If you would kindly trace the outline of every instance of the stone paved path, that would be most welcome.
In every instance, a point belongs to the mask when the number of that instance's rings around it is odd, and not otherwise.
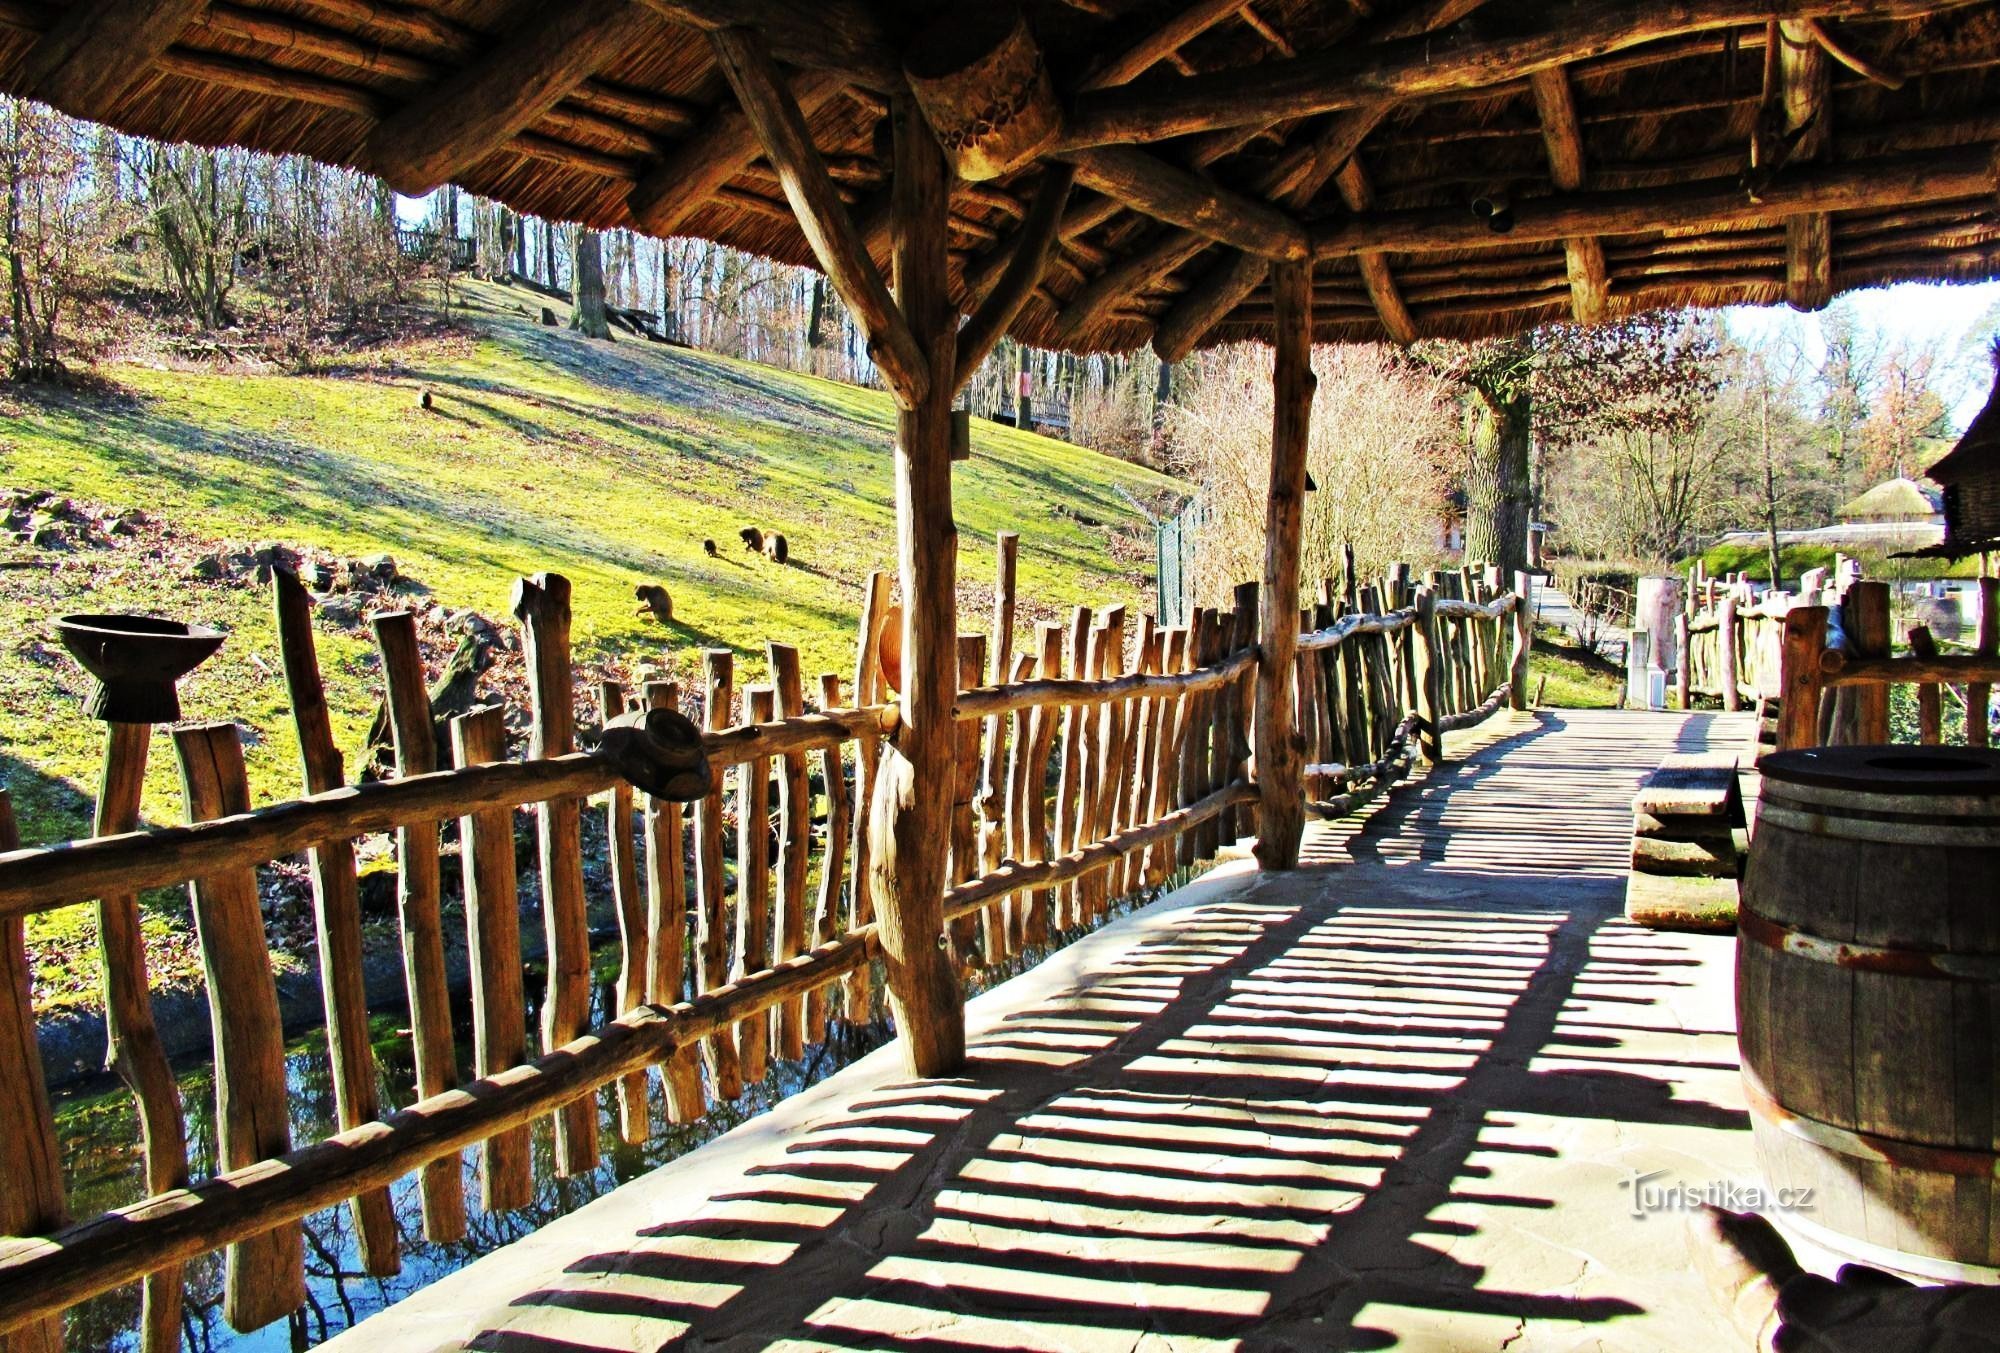
[[[342,1353],[469,1347],[527,1353],[656,1349],[1172,1350],[1275,1349],[1724,1349],[1736,1346],[1687,1268],[1681,1217],[1634,1214],[1632,1179],[1696,1190],[1754,1179],[1736,1069],[1727,938],[1652,934],[1625,925],[1620,914],[1630,795],[1639,776],[1669,751],[1735,744],[1743,728],[1719,716],[1549,711],[1502,718],[1453,742],[1462,759],[1360,823],[1313,830],[1306,870],[1275,877],[1239,861],[1077,945],[971,1005],[976,1060],[959,1081],[910,1083],[888,1048],[720,1140],[455,1275],[333,1342]]]

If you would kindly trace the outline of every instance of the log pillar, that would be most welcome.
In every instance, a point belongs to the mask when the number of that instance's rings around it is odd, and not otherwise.
[[[1283,262],[1272,265],[1271,284],[1276,310],[1273,437],[1270,464],[1264,577],[1259,594],[1259,640],[1262,652],[1256,691],[1256,774],[1260,792],[1256,857],[1264,869],[1287,870],[1296,867],[1304,825],[1303,744],[1296,732],[1292,674],[1295,665],[1300,551],[1311,408],[1316,382],[1310,363],[1312,334],[1310,262]]]
[[[956,770],[955,699],[957,691],[956,529],[953,517],[950,451],[957,317],[948,293],[946,170],[941,150],[909,97],[897,97],[890,110],[895,142],[893,284],[896,302],[935,378],[919,399],[899,395],[898,433],[894,456],[903,616],[901,721],[881,769],[873,808],[871,872],[890,998],[907,1064],[919,1076],[950,1075],[964,1063],[964,1023],[961,993],[941,943],[951,787]]]

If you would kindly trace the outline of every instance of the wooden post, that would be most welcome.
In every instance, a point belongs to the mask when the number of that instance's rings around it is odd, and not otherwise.
[[[1198,691],[1186,695],[1182,702],[1178,739],[1178,805],[1185,808],[1203,798],[1206,767],[1208,693]],[[1204,646],[1211,631],[1212,609],[1196,606],[1190,613],[1187,644],[1189,670],[1199,669],[1207,660]],[[1201,859],[1199,831],[1191,830],[1180,834],[1175,844],[1177,863],[1184,868],[1191,867]]]
[[[1842,598],[1840,624],[1849,642],[1851,656],[1858,658],[1880,658],[1889,656],[1890,638],[1889,589],[1885,582],[1855,579]],[[1828,740],[1831,745],[1875,745],[1889,742],[1887,684],[1864,683],[1838,688],[1833,729]]]
[[[1179,728],[1184,702],[1177,694],[1162,698],[1156,723],[1149,819],[1157,822],[1179,806]],[[1170,674],[1182,674],[1188,667],[1187,628],[1183,626],[1164,631],[1161,671]],[[1147,847],[1147,884],[1162,885],[1175,869],[1175,840],[1168,838]]]
[[[1421,641],[1422,655],[1417,684],[1417,710],[1422,730],[1421,742],[1425,759],[1434,767],[1443,765],[1442,690],[1444,661],[1440,652],[1435,611],[1436,593],[1430,585],[1418,588],[1415,602],[1417,613],[1415,625]]]
[[[875,915],[871,876],[871,818],[873,794],[881,756],[881,739],[871,734],[856,740],[851,834],[852,876],[846,925],[850,932],[872,922]],[[854,695],[857,706],[866,707],[881,703],[883,692],[879,663],[881,630],[890,605],[891,575],[877,569],[871,572],[865,589],[857,641]],[[846,986],[846,1018],[858,1025],[868,1019],[871,970],[866,964],[853,973]]]
[[[2000,579],[1982,576],[1977,581],[1977,616],[1975,630],[1975,653],[1983,658],[2000,654]],[[1991,721],[1988,712],[1992,688],[1992,683],[1969,683],[1967,687],[1967,739],[1970,746],[1989,746]]]
[[[751,757],[738,766],[737,818],[738,822],[736,943],[732,980],[740,981],[746,976],[773,966],[771,919],[770,789],[771,765],[768,757]],[[767,1072],[771,1022],[767,1011],[744,1018],[736,1027],[737,1054],[745,1084],[762,1082]],[[750,685],[743,691],[745,721],[753,724],[769,722],[775,717],[775,689],[768,685]]]
[[[437,823],[424,821],[398,830],[396,837],[401,938],[412,1028],[417,1090],[426,1098],[457,1086],[458,1080],[442,934],[440,865]],[[437,770],[435,732],[413,615],[405,611],[377,614],[372,623],[381,660],[398,777],[405,778]],[[455,1153],[427,1165],[421,1178],[425,1237],[438,1244],[463,1238],[466,1220],[461,1163]]]
[[[1071,705],[1062,709],[1062,759],[1059,767],[1054,826],[1054,854],[1059,857],[1082,846],[1080,813],[1083,800],[1082,790],[1089,722],[1086,709]],[[1066,638],[1066,669],[1070,680],[1088,680],[1093,674],[1089,644],[1092,631],[1090,607],[1079,606],[1074,608]],[[1051,922],[1057,930],[1074,924],[1077,883],[1060,884],[1053,894]]]
[[[820,881],[808,942],[813,948],[833,938],[834,923],[847,870],[849,815],[848,789],[844,769],[844,748],[833,744],[820,752],[821,775],[828,807],[826,844],[822,856]],[[827,988],[815,988],[806,999],[806,1041],[817,1042],[827,1036]],[[839,674],[829,672],[820,674],[820,706],[822,710],[840,709],[842,696]]]
[[[97,913],[109,1066],[132,1091],[139,1118],[148,1194],[162,1194],[184,1186],[189,1180],[182,1101],[154,1022],[137,899],[131,892],[99,897]],[[151,728],[142,724],[107,723],[106,751],[94,822],[95,836],[117,835],[137,829]],[[151,1273],[145,1282],[141,1321],[142,1353],[173,1353],[181,1347],[182,1267],[176,1264]]]
[[[324,842],[307,852],[313,891],[320,980],[337,1120],[341,1131],[355,1128],[380,1116],[379,1091],[364,986],[361,919],[353,843],[344,840]],[[274,607],[280,654],[300,750],[306,794],[330,792],[345,784],[343,757],[335,744],[311,627],[309,596],[294,572],[274,570]],[[371,1276],[392,1276],[400,1270],[398,1232],[388,1189],[375,1189],[350,1202],[362,1267]]]
[[[1716,635],[1719,661],[1719,681],[1724,710],[1728,712],[1736,712],[1742,707],[1738,685],[1739,634],[1738,605],[1736,595],[1732,592],[1721,598],[1718,606]]]
[[[778,806],[779,831],[774,961],[782,962],[806,950],[808,916],[806,896],[810,872],[811,814],[810,779],[804,752],[785,755],[780,769]],[[777,717],[789,719],[804,714],[803,680],[798,651],[791,645],[772,643],[766,647],[777,698]],[[783,1059],[803,1058],[807,1042],[804,997],[799,997],[779,1007],[772,1052]]]
[[[1225,783],[1250,776],[1255,696],[1255,677],[1253,669],[1224,691],[1229,743],[1228,762],[1221,778]],[[1259,599],[1261,588],[1256,582],[1242,582],[1234,588],[1228,651],[1232,654],[1255,647],[1260,616]],[[1232,844],[1256,831],[1254,806],[1246,804],[1229,808],[1220,820],[1223,838]],[[1303,762],[1303,743],[1297,739],[1296,724],[1293,736]]]
[[[1917,686],[1920,743],[1927,745],[1937,745],[1942,742],[1942,707],[1940,686],[1934,682],[1924,682]],[[1925,659],[1935,658],[1939,653],[1934,637],[1926,625],[1918,624],[1907,632],[1908,644],[1914,656]]]
[[[646,923],[646,903],[640,892],[634,790],[621,776],[614,782],[606,798],[607,864],[620,939],[620,967],[616,987],[618,1014],[628,1013],[645,1003],[650,965],[650,938]],[[649,1076],[643,1069],[618,1081],[619,1135],[626,1144],[643,1145],[650,1133]],[[626,712],[627,696],[622,683],[610,678],[599,681],[599,717],[605,724]]]
[[[62,1164],[36,1036],[36,1027],[32,1006],[32,980],[25,951],[25,921],[17,916],[0,920],[0,1050],[4,1050],[5,1077],[0,1077],[0,1139],[9,1143],[9,1168],[0,1174],[0,1234],[27,1236],[51,1233],[68,1222]],[[5,1338],[7,1353],[60,1353],[64,1346],[62,1316],[57,1314],[18,1327]],[[0,785],[0,854],[19,848],[20,842],[8,790]]]
[[[217,1155],[222,1170],[235,1170],[286,1154],[291,1148],[283,1031],[254,868],[247,865],[191,880],[189,890],[202,959],[213,1033]],[[233,1329],[249,1332],[284,1316],[306,1301],[303,1229],[296,1221],[227,1247],[225,1313]],[[190,823],[250,811],[239,729],[233,722],[179,727],[173,733]]]
[[[653,1004],[674,1005],[687,997],[688,916],[682,804],[648,795],[643,800],[646,883],[646,915],[649,965],[645,981],[645,1000]],[[667,1061],[662,1074],[670,1122],[696,1122],[708,1109],[696,1047],[683,1047]],[[656,680],[645,682],[642,697],[647,708],[679,710],[679,685],[673,681]]]
[[[1782,751],[1816,746],[1819,738],[1819,706],[1824,684],[1821,666],[1826,643],[1828,612],[1823,606],[1795,606],[1785,614],[1781,653],[1781,705],[1779,719],[1777,749]]]
[[[1510,707],[1518,712],[1529,709],[1528,681],[1533,635],[1536,577],[1530,572],[1516,572],[1514,576],[1514,590],[1518,599],[1513,615],[1513,648],[1510,667]]]
[[[1259,642],[1262,650],[1256,701],[1256,764],[1259,789],[1257,859],[1265,869],[1287,870],[1296,867],[1304,826],[1303,750],[1296,736],[1296,713],[1292,698],[1301,535],[1311,408],[1317,382],[1311,370],[1312,319],[1311,264],[1279,261],[1271,266],[1270,282],[1275,308],[1274,415],[1267,509],[1264,572],[1260,594]]]
[[[538,814],[538,838],[547,944],[547,990],[542,1006],[542,1051],[551,1052],[587,1032],[589,1023],[590,951],[582,869],[580,825],[581,803],[573,798],[543,802]],[[553,758],[575,750],[570,640],[570,582],[560,574],[544,573],[516,580],[511,610],[523,626],[524,652],[532,704],[531,758]],[[597,1167],[599,1152],[595,1096],[588,1094],[556,1114],[555,1167],[559,1175],[581,1174]]]
[[[1695,689],[1694,655],[1693,650],[1696,637],[1691,631],[1689,614],[1684,610],[1674,616],[1676,639],[1676,695],[1678,707],[1683,711],[1691,709],[1691,699]]]
[[[982,721],[968,720],[954,722],[955,748],[954,778],[950,788],[950,850],[946,880],[950,884],[965,882],[978,876],[980,865],[979,831],[974,804],[981,768],[980,747]],[[966,915],[949,923],[954,958],[962,971],[984,965],[991,950],[983,948],[982,915]],[[976,689],[985,673],[986,636],[969,632],[957,638],[957,689]]]
[[[1030,764],[1046,769],[1046,755],[1040,763],[1031,763],[1035,720],[1040,709],[1023,708],[1012,712],[1005,788],[1004,857],[1023,862],[1029,854],[1029,796],[1041,797],[1043,787],[1038,779],[1030,785]],[[1019,891],[1006,900],[1002,917],[1002,933],[1006,957],[1016,956],[1025,949],[1030,895]],[[1031,680],[1036,670],[1036,658],[1030,653],[1017,653],[1010,679],[1014,685]]]
[[[947,196],[942,153],[910,97],[891,99],[890,121],[893,133],[894,288],[899,308],[934,378],[924,392],[901,398],[894,460],[898,511],[898,555],[904,605],[902,718],[877,791],[873,870],[883,959],[907,1067],[918,1076],[951,1075],[965,1060],[962,996],[941,945],[949,802],[957,742],[952,711],[956,689],[956,527],[953,518],[950,451],[953,384],[957,314],[949,295]]]
[[[512,810],[500,807],[460,818],[460,852],[472,992],[474,1074],[485,1078],[526,1062],[525,1002],[521,966],[519,912]],[[528,1206],[533,1197],[530,1129],[524,1125],[486,1139],[481,1158],[481,1207],[490,1213]],[[506,743],[505,710],[497,705],[478,708],[452,720],[454,760],[462,768],[504,761]]]
[[[1022,861],[1037,864],[1048,858],[1050,823],[1045,782],[1057,725],[1057,712],[1054,707],[1043,706],[1032,712],[1030,722],[1028,768],[1025,790],[1027,805]],[[1022,927],[1023,945],[1038,945],[1048,942],[1054,893],[1052,889],[1044,888],[1030,892]],[[1046,622],[1037,627],[1038,651],[1037,676],[1051,679],[1060,673],[1064,630],[1058,622]]]
[[[985,748],[976,803],[980,832],[981,872],[997,869],[1006,849],[1003,834],[1005,787],[1004,775],[1007,720],[997,716],[987,721]],[[996,572],[990,654],[989,681],[996,686],[1006,680],[1013,664],[1013,635],[1016,606],[1016,582],[1019,533],[1004,530],[996,537]],[[988,958],[997,959],[1005,953],[990,946],[993,931],[989,930]],[[998,919],[1002,908],[997,906],[987,914]]]
[[[717,774],[713,791],[695,806],[698,989],[704,993],[718,990],[729,982],[727,897],[723,853],[725,775]],[[713,733],[728,728],[733,691],[733,655],[729,649],[713,648],[702,651],[704,675],[704,727]],[[741,1097],[744,1086],[732,1030],[712,1035],[705,1047],[717,1095],[730,1101]]]

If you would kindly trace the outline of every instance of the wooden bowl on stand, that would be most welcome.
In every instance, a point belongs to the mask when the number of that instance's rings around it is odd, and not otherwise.
[[[108,722],[142,724],[173,723],[181,718],[176,683],[218,650],[226,635],[214,628],[147,615],[78,614],[61,617],[55,627],[65,647],[97,681],[84,706],[86,715]]]

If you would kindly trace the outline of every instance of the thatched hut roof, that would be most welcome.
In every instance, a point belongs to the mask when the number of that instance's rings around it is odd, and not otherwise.
[[[1928,522],[1938,515],[1938,507],[1920,484],[1907,477],[1896,477],[1878,484],[1839,507],[1835,516],[1843,523],[1910,522]]]
[[[1078,169],[1056,253],[1012,331],[1029,343],[1099,351],[1154,345],[1175,356],[1197,343],[1269,335],[1272,306],[1260,257],[1313,252],[1316,337],[1328,340],[1490,335],[1647,306],[1781,301],[1814,307],[1844,289],[1896,280],[2000,277],[1990,152],[2000,132],[2000,5],[1929,0],[1709,0],[1664,6],[1635,0],[1024,0],[1025,19],[1061,103],[1058,135],[1018,168],[954,190],[952,247],[960,294],[991,285],[1048,164],[1062,158]],[[144,136],[290,152],[381,173],[406,192],[449,180],[533,215],[700,236],[790,262],[813,261],[777,176],[746,131],[706,29],[748,26],[784,67],[816,145],[877,258],[887,254],[887,113],[919,26],[875,0],[279,0],[0,0],[0,87]],[[983,3],[945,9],[949,23],[972,24]]]

